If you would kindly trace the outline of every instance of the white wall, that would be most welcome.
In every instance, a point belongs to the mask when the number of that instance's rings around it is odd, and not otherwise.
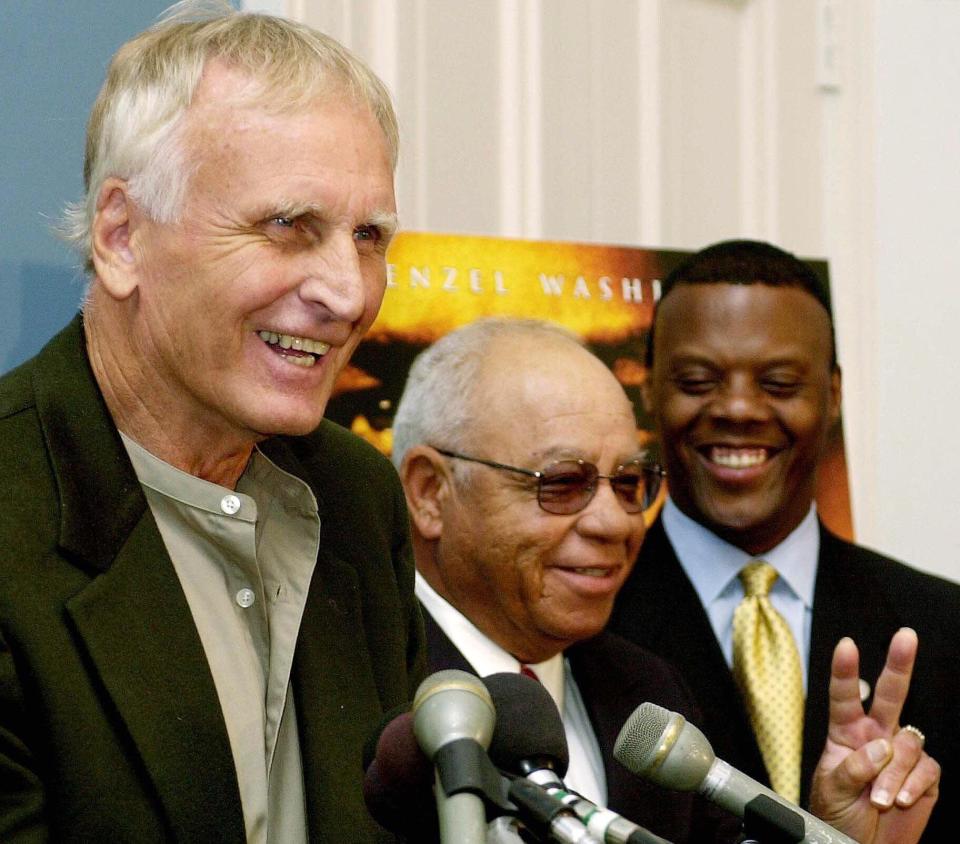
[[[877,341],[876,424],[876,469],[873,487],[865,493],[866,508],[873,520],[869,530],[879,545],[906,559],[916,560],[955,577],[960,570],[960,442],[957,432],[960,406],[960,182],[960,2],[945,0],[906,3],[882,0],[876,12],[876,253],[875,270]]]
[[[960,413],[960,395],[950,363],[960,355],[960,298],[948,288],[960,268],[951,251],[960,231],[960,49],[960,0],[473,0],[247,0],[247,8],[281,9],[340,38],[368,59],[395,93],[404,136],[397,195],[405,228],[691,249],[730,236],[764,237],[804,256],[830,261],[840,357],[844,368],[845,421],[855,523],[859,540],[960,581],[960,533],[950,528],[960,513],[960,449],[946,428]]]

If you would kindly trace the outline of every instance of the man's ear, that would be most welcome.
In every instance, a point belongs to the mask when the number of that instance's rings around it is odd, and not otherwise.
[[[424,539],[435,540],[440,538],[443,526],[442,511],[444,502],[450,490],[451,479],[448,464],[437,451],[428,446],[415,446],[408,451],[404,458],[400,471],[401,480],[405,493],[411,519],[416,530]]]
[[[91,254],[96,276],[110,296],[118,300],[124,300],[134,292],[138,283],[136,254],[132,242],[136,211],[129,196],[127,181],[111,177],[104,181],[97,199],[97,205],[91,229]]]

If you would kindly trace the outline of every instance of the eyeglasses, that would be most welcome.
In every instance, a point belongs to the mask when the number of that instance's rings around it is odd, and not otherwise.
[[[537,479],[537,499],[540,507],[546,512],[559,515],[569,515],[583,510],[595,496],[599,479],[607,479],[621,504],[628,513],[638,513],[650,507],[656,499],[666,473],[660,465],[636,460],[620,466],[610,475],[602,475],[594,464],[578,459],[566,459],[551,464],[541,471],[534,471],[447,450],[436,448],[437,452],[447,457],[481,464],[493,468],[529,476]]]

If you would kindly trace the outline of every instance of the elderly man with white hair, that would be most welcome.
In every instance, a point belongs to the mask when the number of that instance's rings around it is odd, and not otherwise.
[[[119,48],[88,124],[85,200],[71,210],[66,227],[79,247],[91,278],[82,311],[45,349],[0,382],[0,840],[362,842],[393,840],[368,817],[362,798],[362,746],[385,712],[409,700],[423,674],[423,648],[403,494],[388,461],[359,439],[322,419],[335,379],[378,312],[386,281],[385,251],[395,227],[396,122],[387,92],[373,73],[338,43],[304,25],[208,2],[177,4],[172,14]]]

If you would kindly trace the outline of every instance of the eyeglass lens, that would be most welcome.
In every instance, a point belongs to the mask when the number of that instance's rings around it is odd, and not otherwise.
[[[570,460],[555,463],[545,469],[539,478],[538,501],[545,511],[560,515],[572,514],[586,507],[596,492],[599,476],[598,468],[590,463]],[[631,463],[618,468],[610,480],[611,486],[627,512],[635,513],[647,509],[656,497],[660,483],[659,473],[638,463]]]

